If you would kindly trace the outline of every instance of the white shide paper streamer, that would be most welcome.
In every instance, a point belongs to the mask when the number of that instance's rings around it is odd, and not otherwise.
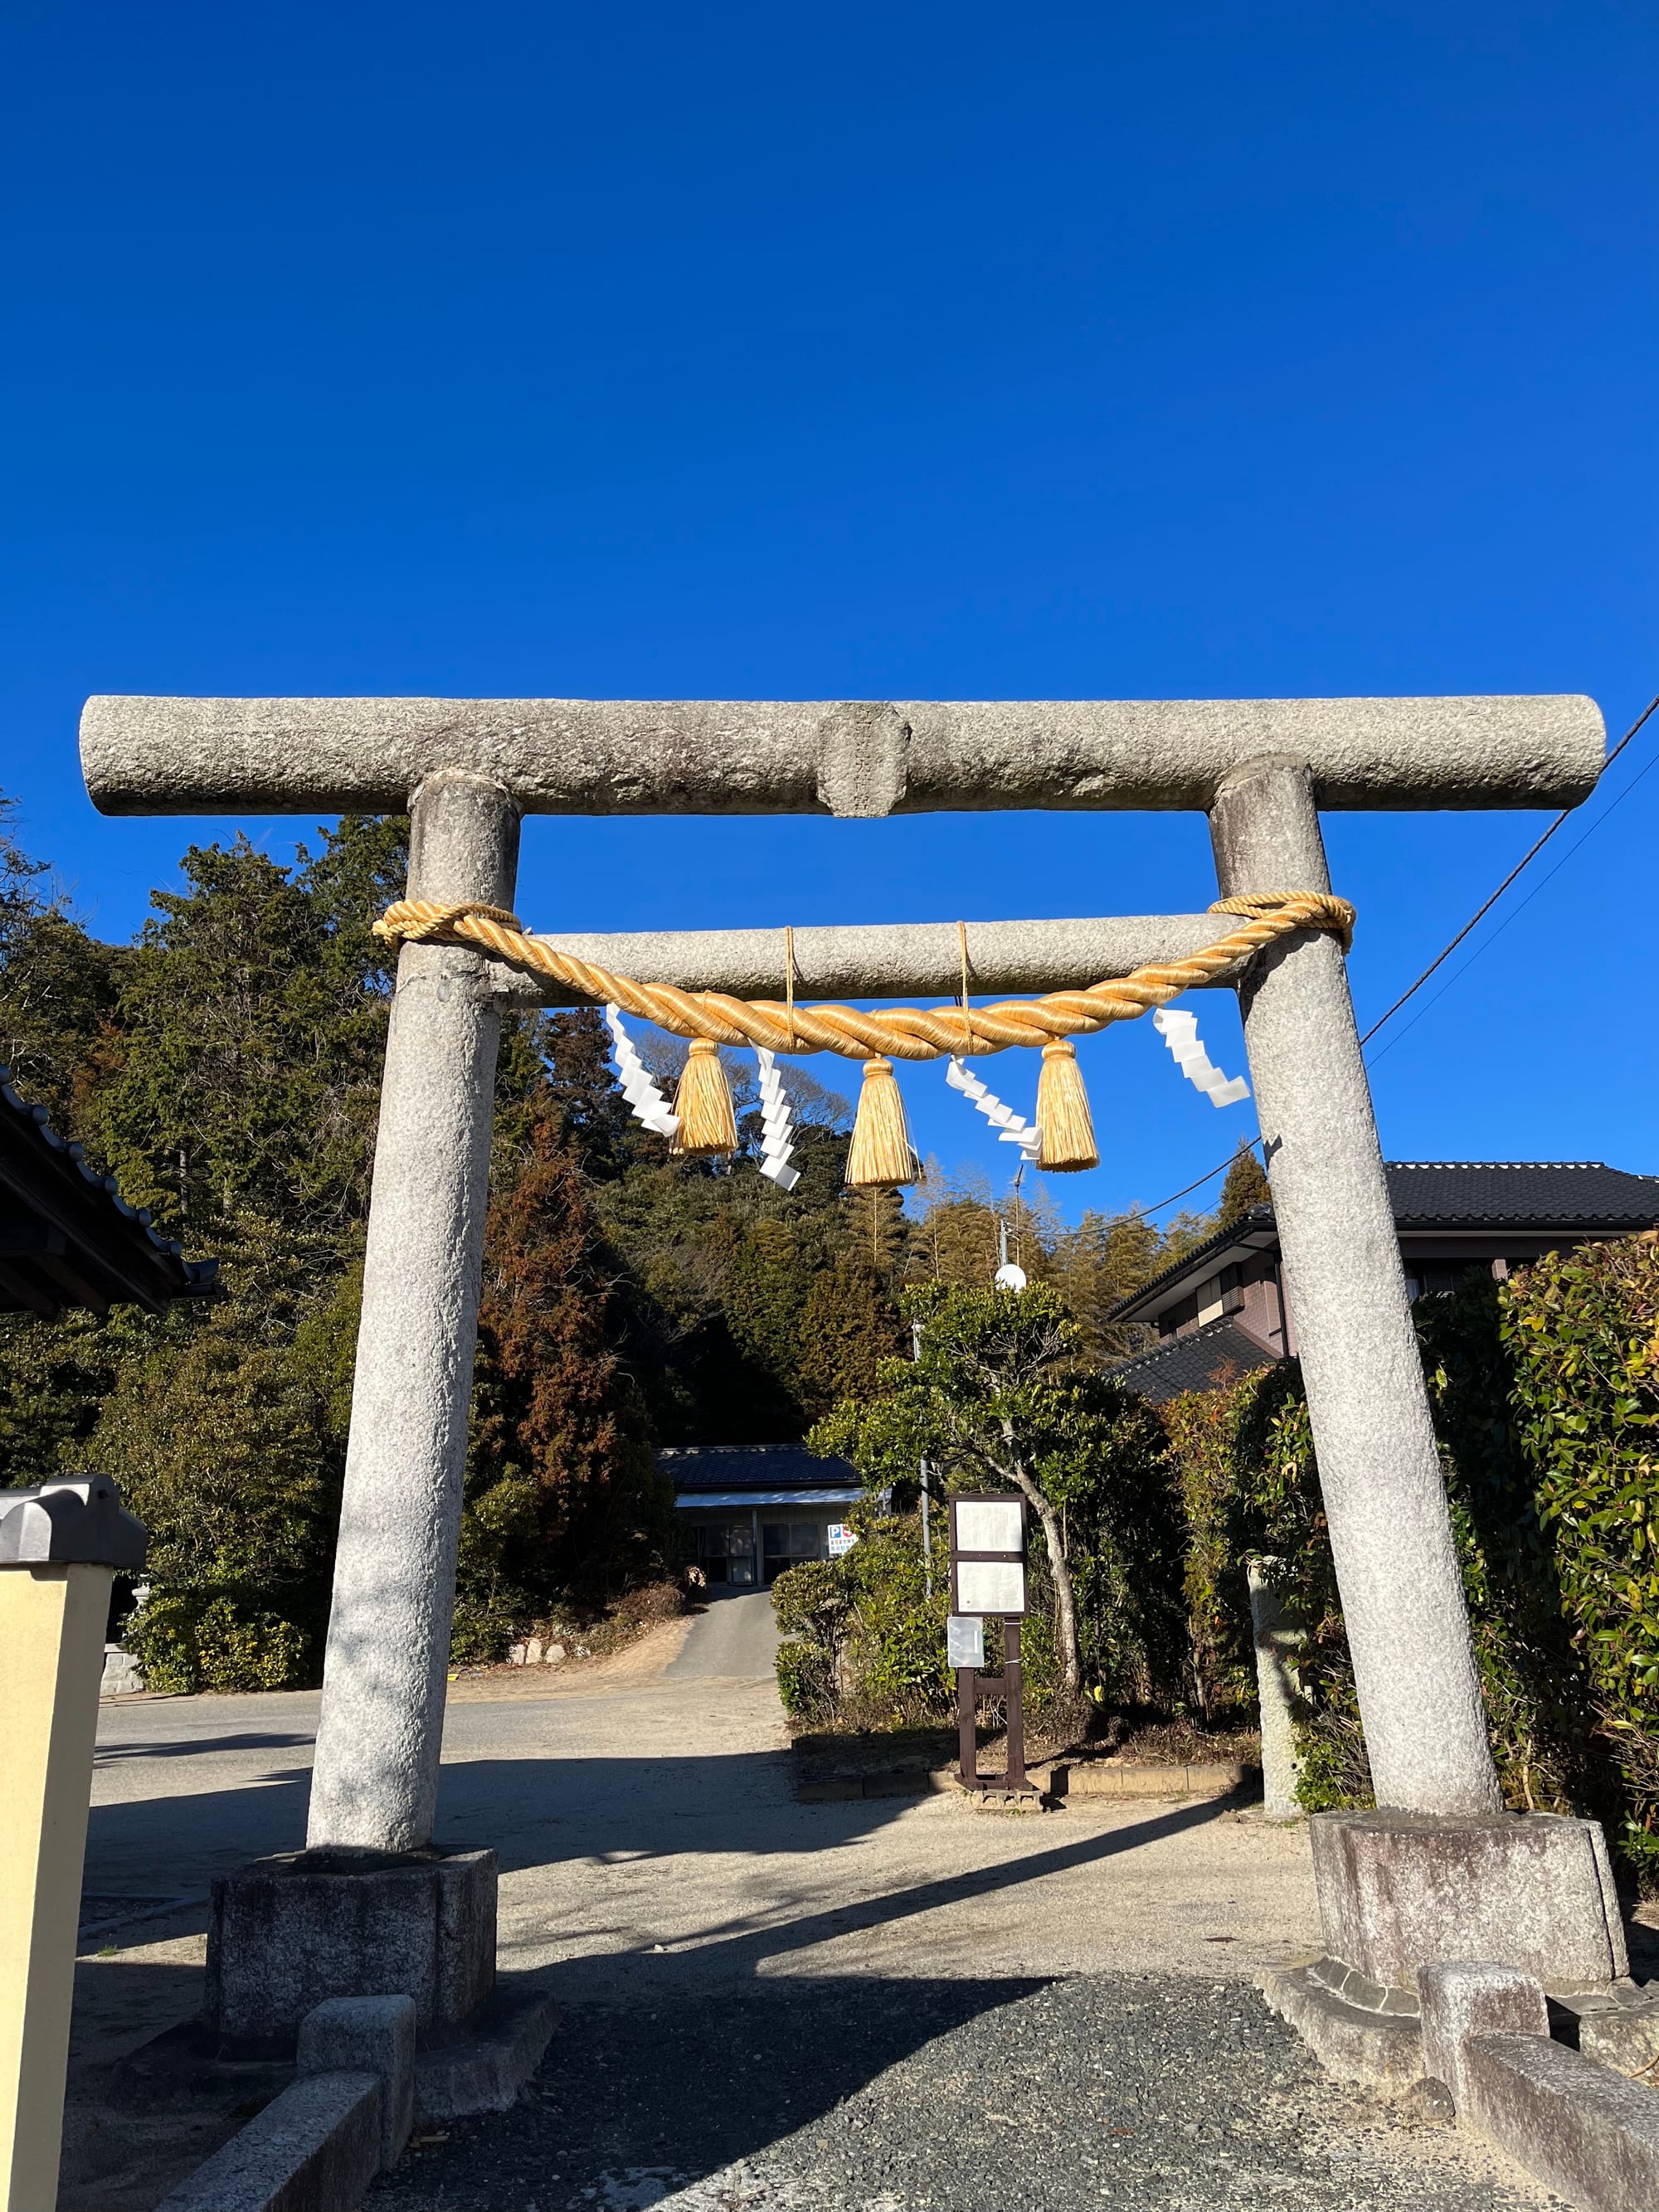
[[[775,1060],[775,1054],[766,1048],[756,1048],[760,1070],[759,1088],[763,1110],[762,1158],[758,1170],[787,1194],[799,1182],[799,1171],[787,1164],[793,1152],[793,1128],[790,1106]]]
[[[1198,1035],[1196,1017],[1192,1012],[1160,1008],[1154,1011],[1151,1019],[1185,1076],[1219,1109],[1249,1097],[1249,1087],[1243,1077],[1230,1079],[1208,1060]]]
[[[1026,1162],[1036,1164],[1042,1144],[1040,1130],[1017,1115],[989,1092],[988,1086],[957,1056],[951,1057],[945,1076],[948,1085],[963,1093],[999,1133],[999,1141],[1018,1144]]]
[[[650,1131],[671,1139],[678,1132],[678,1121],[658,1090],[622,1023],[619,1007],[607,1004],[604,1012],[613,1039],[613,1055],[618,1073],[619,1086],[635,1117]]]

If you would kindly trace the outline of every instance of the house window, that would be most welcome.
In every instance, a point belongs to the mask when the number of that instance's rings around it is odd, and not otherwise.
[[[723,1524],[699,1523],[696,1529],[698,1562],[709,1584],[751,1585],[755,1581],[752,1523],[746,1521]]]
[[[821,1524],[796,1522],[763,1525],[763,1547],[765,1583],[769,1586],[785,1569],[804,1559],[816,1559],[825,1556],[824,1531]]]

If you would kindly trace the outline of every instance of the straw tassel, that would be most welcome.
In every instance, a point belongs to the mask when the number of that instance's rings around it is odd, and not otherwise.
[[[892,1188],[913,1184],[917,1177],[917,1163],[908,1139],[901,1094],[890,1059],[877,1056],[864,1063],[864,1079],[844,1180],[850,1188]]]
[[[1036,1119],[1042,1139],[1038,1166],[1052,1172],[1079,1171],[1097,1167],[1099,1159],[1087,1096],[1073,1043],[1061,1039],[1043,1047],[1036,1106]]]
[[[728,1082],[716,1045],[705,1038],[692,1039],[677,1091],[674,1110],[680,1127],[671,1150],[678,1157],[707,1158],[736,1152],[738,1140],[733,1105]]]

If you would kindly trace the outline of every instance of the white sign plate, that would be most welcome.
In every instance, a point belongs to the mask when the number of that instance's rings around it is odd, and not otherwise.
[[[956,1564],[957,1600],[963,1613],[981,1615],[1024,1614],[1025,1607],[1025,1570],[1019,1561],[962,1561]]]
[[[1018,1500],[958,1501],[954,1504],[955,1522],[954,1547],[960,1552],[992,1552],[1018,1555],[1023,1548],[1021,1510]]]
[[[834,1559],[843,1556],[855,1546],[858,1540],[855,1532],[846,1523],[830,1523],[827,1527],[827,1547],[830,1558]]]
[[[969,1668],[982,1670],[984,1667],[984,1635],[982,1620],[979,1618],[952,1615],[947,1618],[947,1664],[953,1668]]]

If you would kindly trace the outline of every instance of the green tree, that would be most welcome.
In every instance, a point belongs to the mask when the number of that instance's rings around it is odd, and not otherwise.
[[[1253,1147],[1247,1142],[1240,1143],[1224,1182],[1214,1223],[1217,1229],[1230,1225],[1259,1204],[1272,1202],[1267,1176]]]
[[[274,1304],[261,1284],[270,1274],[255,1264],[243,1277],[246,1296],[206,1313],[169,1315],[119,1362],[91,1434],[73,1455],[80,1465],[112,1474],[149,1532],[149,1600],[125,1632],[153,1689],[179,1692],[296,1686],[316,1677],[320,1661],[344,1450],[318,1376],[297,1351],[292,1313]]]
[[[347,821],[308,866],[292,875],[240,838],[230,848],[191,848],[182,864],[187,890],[152,894],[155,911],[125,970],[116,1011],[120,1038],[108,1079],[88,1104],[89,1137],[132,1202],[149,1206],[171,1231],[198,1247],[220,1238],[239,1214],[281,1225],[290,1250],[349,1245],[366,1213],[368,1167],[386,1018],[385,950],[368,933],[366,917],[376,864],[389,871],[397,838],[389,825]]]
[[[1053,1640],[1060,1683],[1073,1698],[1081,1691],[1085,1641],[1066,1523],[1075,1511],[1090,1520],[1096,1548],[1092,1606],[1106,1633],[1091,1638],[1126,1672],[1130,1649],[1139,1646],[1136,1680],[1148,1685],[1162,1665],[1169,1638],[1153,1590],[1180,1583],[1180,1537],[1172,1512],[1143,1493],[1147,1467],[1162,1465],[1162,1436],[1148,1408],[1080,1363],[1081,1333],[1055,1291],[1040,1285],[1018,1292],[927,1285],[906,1295],[904,1316],[921,1324],[917,1358],[884,1362],[872,1400],[843,1401],[811,1435],[814,1449],[850,1456],[872,1489],[891,1489],[902,1508],[911,1501],[924,1455],[951,1489],[1012,1486],[1024,1497],[1042,1528],[1053,1601]],[[1128,1622],[1139,1607],[1153,1634],[1135,1636]],[[1143,1522],[1139,1536],[1130,1531],[1133,1515]]]

